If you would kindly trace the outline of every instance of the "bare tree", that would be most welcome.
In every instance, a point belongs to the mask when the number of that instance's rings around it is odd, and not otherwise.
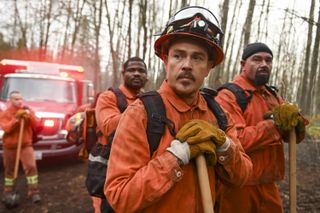
[[[312,57],[311,62],[311,68],[310,77],[311,81],[310,82],[310,86],[307,93],[308,98],[307,99],[307,106],[309,106],[310,107],[306,109],[308,114],[315,113],[317,106],[316,108],[316,103],[318,103],[319,98],[314,98],[314,100],[312,100],[314,96],[315,97],[320,95],[316,95],[317,85],[316,87],[317,80],[316,82],[317,76],[317,71],[319,58],[320,44],[320,6],[319,4],[318,19],[316,27],[316,34],[314,42]],[[319,80],[318,83],[319,85]]]
[[[251,32],[252,20],[254,12],[256,1],[257,0],[250,0],[248,10],[247,15],[244,26],[243,30],[244,38],[244,45],[247,45],[249,42]]]
[[[313,25],[312,23],[308,23],[308,35],[306,47],[305,56],[304,66],[302,74],[303,75],[303,79],[301,83],[301,87],[300,92],[301,90],[300,97],[300,105],[304,111],[306,111],[308,105],[306,105],[307,101],[308,100],[306,100],[308,96],[305,95],[308,90],[309,80],[309,70],[310,58],[312,39],[313,29]],[[312,21],[314,18],[314,12],[315,4],[315,0],[311,0],[309,16],[309,17]]]
[[[90,5],[93,11],[92,15],[93,19],[93,25],[95,41],[95,47],[94,56],[95,54],[94,61],[94,77],[95,89],[100,90],[101,90],[101,82],[99,81],[100,65],[100,39],[100,35],[102,20],[103,1],[102,0],[96,1],[97,0],[92,0],[92,2],[90,2]]]
[[[53,18],[52,9],[53,5],[52,0],[48,0],[50,1],[41,2],[41,6],[39,9],[39,25],[40,30],[39,47],[41,51],[39,58],[42,60],[45,60],[47,52],[47,48],[49,36],[50,28],[51,25],[53,20],[51,19]]]
[[[148,37],[147,39],[148,33],[147,26],[146,22],[147,24],[147,10],[148,4],[147,6],[148,1],[146,0],[144,0],[142,8],[143,10],[141,11],[142,17],[142,25],[144,34],[143,35],[143,51],[142,58],[145,59],[146,57],[147,47],[147,43]]]
[[[131,40],[132,34],[131,26],[132,24],[132,12],[133,4],[133,0],[129,0],[129,16],[128,31],[128,58],[131,57],[131,48],[132,38]]]
[[[14,0],[14,6],[15,16],[16,20],[15,20],[17,25],[20,30],[20,37],[18,43],[18,47],[27,50],[27,32],[28,28],[27,24],[22,21],[20,13],[18,7],[17,0]],[[26,5],[24,9],[27,10],[28,4],[24,4]]]
[[[222,84],[219,81],[220,77],[221,78],[220,74],[222,71],[224,67],[224,63],[222,63],[222,64],[215,68],[216,69],[215,72],[211,72],[209,78],[209,85],[211,85],[211,87],[216,87],[221,86],[218,84]],[[224,0],[223,2],[222,11],[221,28],[223,32],[226,32],[226,28],[228,19],[229,7],[229,0]],[[223,44],[223,41],[222,42]]]

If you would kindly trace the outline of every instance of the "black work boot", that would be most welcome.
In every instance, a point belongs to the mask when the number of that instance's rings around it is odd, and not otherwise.
[[[36,193],[32,195],[32,203],[39,204],[41,201],[41,197],[39,193]]]
[[[17,207],[19,205],[20,195],[17,193],[11,192],[7,192],[3,194],[3,196],[2,201],[7,209],[11,209]]]

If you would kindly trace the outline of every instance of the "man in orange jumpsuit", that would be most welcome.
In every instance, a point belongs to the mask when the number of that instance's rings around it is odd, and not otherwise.
[[[241,88],[245,92],[247,97],[251,97],[246,108],[243,112],[235,95],[230,89],[222,89],[218,95],[217,100],[227,111],[231,113],[235,122],[238,133],[238,137],[241,142],[243,147],[252,160],[253,166],[253,170],[252,174],[243,188],[234,188],[227,185],[222,185],[219,189],[219,212],[223,213],[244,212],[283,212],[283,208],[276,182],[284,178],[285,165],[284,164],[284,150],[282,141],[288,140],[288,135],[290,130],[295,128],[297,135],[298,143],[304,138],[306,120],[300,115],[298,107],[292,104],[284,103],[283,99],[269,88],[266,84],[268,83],[272,68],[273,54],[269,47],[262,43],[257,42],[248,45],[243,51],[241,63],[241,70],[240,74],[236,76],[232,82]]]
[[[209,164],[208,169],[211,193],[213,202],[215,201],[215,186],[220,179],[235,185],[240,186],[245,183],[252,169],[252,164],[238,141],[234,124],[227,112],[226,113],[228,124],[226,132],[219,129],[216,118],[199,91],[204,79],[212,68],[222,62],[224,55],[220,45],[223,34],[215,17],[210,11],[202,7],[193,6],[184,8],[171,17],[161,36],[156,40],[154,48],[156,53],[164,62],[166,73],[166,78],[158,91],[164,103],[167,118],[174,122],[174,130],[177,134],[175,138],[166,127],[158,147],[151,157],[146,133],[147,117],[145,108],[140,99],[129,106],[123,114],[116,131],[109,160],[107,178],[104,191],[109,202],[117,212],[203,212],[196,165],[194,159],[198,155],[205,153]]]
[[[28,187],[28,195],[34,203],[39,203],[41,199],[39,194],[38,185],[38,173],[32,143],[33,129],[38,125],[38,120],[33,111],[23,106],[23,100],[21,94],[17,91],[12,91],[10,94],[10,105],[5,111],[1,112],[0,117],[0,127],[4,130],[3,141],[4,152],[3,159],[5,176],[4,189],[4,202],[7,202],[6,198],[9,198],[11,193],[13,192],[13,188],[15,183],[14,175],[14,171],[17,149],[20,127],[21,120],[24,119],[25,121],[23,133],[23,138],[20,159],[22,163],[23,169],[26,176]]]
[[[114,92],[107,90],[99,96],[96,107],[96,116],[98,129],[102,132],[103,136],[99,138],[99,143],[103,144],[107,144],[108,142],[106,139],[115,131],[118,125],[121,115],[121,113],[117,105],[117,98]],[[145,62],[141,58],[137,57],[132,57],[127,60],[123,65],[122,75],[124,83],[118,87],[124,95],[128,104],[132,103],[137,99],[137,95],[140,94],[147,81],[147,68]],[[114,212],[110,206],[104,198],[101,203],[100,198],[93,197],[94,203],[95,213],[99,212],[100,202],[101,204],[101,212]]]

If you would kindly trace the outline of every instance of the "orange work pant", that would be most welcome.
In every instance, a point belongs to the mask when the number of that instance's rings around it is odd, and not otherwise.
[[[275,183],[271,183],[269,184],[264,184],[249,186],[245,186],[241,188],[235,188],[229,187],[222,185],[219,186],[215,208],[217,213],[235,213],[233,212],[242,213],[271,213],[283,213],[283,208],[282,201],[280,197],[279,191]]]
[[[92,196],[91,195],[92,203],[93,203],[94,213],[101,213],[101,198],[96,197]]]
[[[34,154],[34,150],[32,146],[25,146],[27,147],[22,147],[21,152],[20,159],[26,177],[28,181],[28,193],[29,195],[33,193],[38,191],[38,173],[35,159]],[[4,148],[3,157],[4,169],[5,179],[9,180],[13,180],[14,176],[14,170],[16,158],[16,154],[17,150],[15,149],[8,149]],[[7,185],[5,182],[4,190],[5,192],[9,192],[13,190],[13,185]],[[28,177],[29,178],[33,179],[33,181],[29,183]]]

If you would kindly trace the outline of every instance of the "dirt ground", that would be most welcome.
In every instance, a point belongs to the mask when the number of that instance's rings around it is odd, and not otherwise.
[[[86,163],[82,163],[78,161],[58,161],[53,162],[39,163],[39,172],[40,188],[42,195],[42,203],[39,205],[33,204],[25,197],[26,193],[25,181],[21,173],[18,182],[20,188],[21,200],[21,204],[18,208],[11,210],[6,210],[4,206],[0,204],[0,212],[25,213],[82,213],[93,212],[91,201],[84,186],[86,171]],[[312,143],[303,143],[297,146],[297,209],[299,213],[313,213],[320,212],[320,183],[319,179],[320,175],[320,143]],[[288,176],[287,174],[285,180],[279,183],[285,208],[285,212],[289,212],[288,208],[289,204],[289,191]],[[0,178],[0,189],[2,192],[3,184],[3,168],[1,167]]]

